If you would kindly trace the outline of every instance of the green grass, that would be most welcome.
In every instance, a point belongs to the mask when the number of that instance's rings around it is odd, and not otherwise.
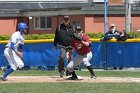
[[[122,84],[114,83],[16,83],[12,84],[8,83],[10,84],[0,84],[0,93],[139,93],[140,91],[140,84],[136,83],[120,83]]]
[[[140,78],[140,71],[134,71],[136,72],[132,71],[112,71],[106,70],[108,71],[95,71],[96,75],[99,77],[136,77]],[[25,71],[27,70],[21,71],[17,70],[15,71],[10,75],[17,76],[59,76],[59,75],[58,71],[47,71],[35,70],[31,70]],[[89,72],[87,71],[78,71],[76,70],[77,75],[84,76],[89,76]],[[0,75],[1,74],[4,72],[0,71]]]
[[[72,83],[69,82],[65,83],[64,82],[52,83],[46,82],[48,83],[0,83],[0,93],[140,93],[140,83],[80,83],[76,82]],[[140,73],[139,71],[135,72],[129,71],[95,71],[96,75],[99,77],[135,77],[140,78]],[[43,71],[37,70],[19,71],[17,70],[10,75],[13,76],[55,76],[60,74],[56,71]],[[87,71],[76,71],[77,74],[83,76],[89,76],[89,72]],[[2,71],[0,71],[0,74],[2,74]]]

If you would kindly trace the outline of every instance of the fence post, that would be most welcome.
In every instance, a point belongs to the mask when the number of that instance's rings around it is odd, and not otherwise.
[[[102,56],[103,68],[105,70],[107,70],[107,43],[108,42],[104,41],[102,43]]]

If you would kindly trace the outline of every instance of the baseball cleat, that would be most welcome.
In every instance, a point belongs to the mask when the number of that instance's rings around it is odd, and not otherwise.
[[[1,77],[2,82],[3,81],[7,81],[9,79]]]
[[[92,75],[91,78],[93,80],[97,78],[97,77]]]

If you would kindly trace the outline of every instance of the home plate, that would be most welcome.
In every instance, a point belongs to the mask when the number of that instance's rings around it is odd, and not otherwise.
[[[82,80],[84,79],[80,76],[76,76],[78,77],[78,80]]]
[[[78,80],[82,80],[84,79],[80,76],[76,76],[78,77]],[[70,78],[72,76],[67,76],[67,78]]]

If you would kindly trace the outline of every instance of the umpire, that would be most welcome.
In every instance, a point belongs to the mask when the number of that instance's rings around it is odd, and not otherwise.
[[[74,31],[73,27],[70,23],[70,21],[69,16],[65,16],[63,17],[64,21],[64,22],[59,25],[60,26],[56,28],[55,36],[54,41],[54,47],[56,50],[59,46],[60,52],[60,53],[58,65],[58,70],[60,74],[60,77],[63,77],[64,75],[65,70],[64,67],[64,61],[66,57],[66,55],[69,51],[69,57],[67,58],[68,62],[71,60],[72,56],[72,48],[70,46],[70,42],[73,36]],[[68,73],[68,71],[66,71],[66,76]],[[58,47],[57,45],[58,43]]]

